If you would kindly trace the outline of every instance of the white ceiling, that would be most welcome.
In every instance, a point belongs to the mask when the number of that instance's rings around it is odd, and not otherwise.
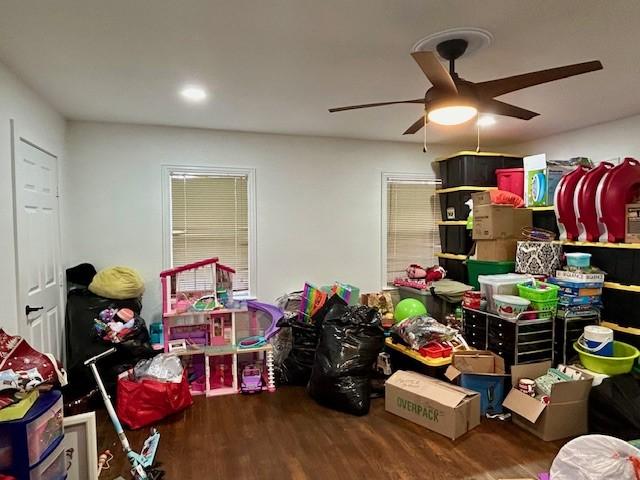
[[[327,0],[3,0],[0,18],[0,59],[70,119],[142,123],[250,131],[395,140],[408,140],[400,134],[420,116],[420,105],[402,105],[330,114],[328,107],[370,102],[420,98],[429,85],[408,52],[415,41],[429,34],[454,27],[482,27],[494,35],[493,45],[457,63],[458,72],[468,80],[479,81],[594,59],[603,61],[604,70],[506,95],[499,98],[542,114],[529,122],[501,117],[498,124],[485,132],[485,144],[513,143],[640,113],[640,62],[638,58],[640,2],[631,0]],[[429,141],[475,146],[473,125],[458,127],[429,127]],[[176,93],[183,83],[202,83],[213,95],[205,105],[186,105]],[[420,133],[409,140],[422,141]]]

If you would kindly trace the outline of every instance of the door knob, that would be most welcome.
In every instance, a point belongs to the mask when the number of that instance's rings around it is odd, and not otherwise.
[[[25,308],[25,314],[28,316],[30,313],[42,310],[45,308],[41,306],[39,307],[32,307],[28,305]]]

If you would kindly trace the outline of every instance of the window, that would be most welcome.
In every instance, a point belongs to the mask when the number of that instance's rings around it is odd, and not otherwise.
[[[221,263],[236,269],[233,288],[236,292],[256,292],[250,282],[255,274],[251,267],[255,257],[252,244],[254,219],[252,203],[254,196],[252,191],[254,174],[252,170],[176,168],[167,168],[167,176],[169,196],[168,234],[170,262],[171,267],[179,266],[207,258],[219,257]]]
[[[406,276],[405,270],[410,264],[415,263],[428,267],[438,263],[435,255],[441,250],[437,222],[440,216],[438,195],[436,190],[441,182],[434,177],[418,174],[383,174],[382,190],[383,200],[383,237],[382,241],[383,249],[383,286],[390,286],[395,278]]]

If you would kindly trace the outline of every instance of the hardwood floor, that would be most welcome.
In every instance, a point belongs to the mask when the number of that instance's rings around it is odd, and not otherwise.
[[[161,440],[157,458],[162,462],[168,480],[213,479],[420,479],[480,479],[535,478],[539,472],[547,471],[562,442],[545,443],[508,422],[482,420],[483,424],[455,442],[385,411],[383,399],[373,400],[371,412],[366,417],[355,417],[321,407],[308,397],[303,388],[283,387],[273,394],[265,393],[254,396],[234,395],[210,398],[197,397],[194,405],[183,413],[166,420],[159,425]],[[104,410],[98,413],[98,444],[100,451],[109,448],[116,456],[111,463],[112,467],[100,476],[101,480],[113,479],[120,475],[129,480],[126,460],[119,447],[114,432]],[[134,449],[139,450],[148,430],[126,432]]]

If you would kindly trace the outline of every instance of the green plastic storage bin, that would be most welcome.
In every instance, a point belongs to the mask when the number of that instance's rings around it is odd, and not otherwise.
[[[515,271],[515,261],[484,261],[471,259],[467,259],[467,263],[469,284],[473,286],[475,290],[479,290],[480,286],[478,280],[478,275],[490,275],[510,273]]]
[[[536,287],[542,286],[546,287],[544,289],[532,287],[531,282],[518,284],[519,296],[532,301],[541,302],[546,302],[558,299],[559,287],[555,285],[534,280],[533,283]]]
[[[539,319],[548,319],[555,316],[557,308],[558,302],[558,298],[553,300],[543,301],[531,301],[530,309],[541,313],[537,314]]]

